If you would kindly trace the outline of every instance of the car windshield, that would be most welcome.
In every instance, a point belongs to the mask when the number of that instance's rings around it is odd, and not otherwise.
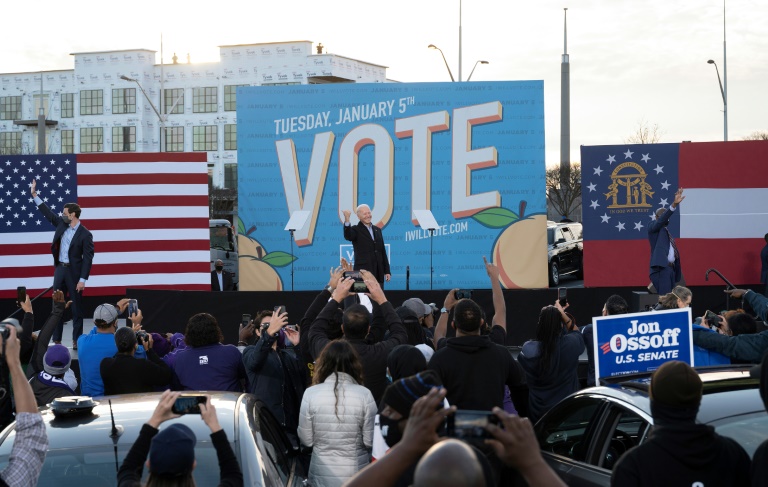
[[[72,487],[115,486],[117,477],[116,473],[131,445],[122,445],[118,445],[117,458],[113,446],[107,445],[96,447],[51,450],[47,453],[37,485],[39,487]],[[218,462],[216,452],[210,442],[202,442],[198,440],[195,449],[195,458],[197,463],[193,474],[196,485],[201,486],[218,485],[220,480]],[[0,471],[8,465],[8,455],[3,455],[0,459]],[[146,467],[143,472],[142,484],[147,481],[148,473]]]
[[[223,226],[219,227],[210,228],[210,248],[218,248],[223,250],[234,251],[234,247],[231,240],[229,236],[229,229]]]
[[[711,422],[710,425],[714,426],[718,434],[731,438],[738,442],[747,452],[752,457],[755,451],[768,436],[768,416],[764,411],[754,412],[754,413],[738,415],[725,418]]]

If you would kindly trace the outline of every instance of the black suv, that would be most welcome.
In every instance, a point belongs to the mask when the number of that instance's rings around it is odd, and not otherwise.
[[[547,221],[547,228],[548,258],[549,281],[550,286],[559,286],[560,276],[567,274],[575,274],[578,279],[583,279],[583,237],[582,224],[571,222],[561,222]]]

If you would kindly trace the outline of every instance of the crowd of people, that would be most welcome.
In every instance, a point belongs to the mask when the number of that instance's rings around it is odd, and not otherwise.
[[[360,271],[367,293],[352,293],[355,280],[344,276],[346,263],[331,271],[327,287],[320,291],[297,325],[291,325],[284,307],[255,312],[249,324],[241,325],[238,344],[226,344],[216,318],[205,312],[189,317],[184,334],[162,335],[142,330],[143,311],[136,309],[128,318],[129,326],[118,327],[119,318],[128,310],[129,299],[99,305],[93,313],[94,329],[78,338],[79,376],[71,370],[72,357],[65,346],[49,343],[68,303],[60,291],[54,291],[52,312],[35,338],[31,335],[35,319],[29,298],[20,304],[25,313],[18,334],[14,327],[3,346],[14,392],[15,418],[9,401],[0,402],[0,417],[6,424],[15,419],[20,449],[23,428],[34,429],[27,447],[37,467],[45,457],[45,429],[39,430],[37,409],[60,397],[82,394],[93,397],[140,392],[165,391],[118,473],[120,485],[135,485],[146,459],[151,478],[193,478],[195,435],[177,423],[160,429],[162,423],[175,417],[169,407],[181,391],[248,391],[260,398],[308,463],[308,481],[311,486],[404,485],[564,485],[541,456],[532,425],[563,398],[594,382],[593,325],[578,326],[566,303],[557,301],[541,310],[532,340],[525,342],[515,358],[505,346],[507,313],[497,267],[485,261],[494,300],[491,319],[477,303],[449,290],[439,312],[418,298],[411,298],[398,307],[389,301],[377,277],[364,270]],[[691,438],[724,454],[748,473],[750,460],[739,446],[694,423],[702,389],[696,373],[675,362],[674,368],[661,367],[652,378],[651,401],[655,425],[653,439],[622,457],[613,470],[615,485],[657,485],[657,479],[628,482],[628,478],[644,478],[643,465],[662,454],[665,438]],[[759,364],[768,348],[768,331],[758,331],[756,319],[766,320],[768,298],[751,290],[729,290],[732,297],[744,299],[753,314],[740,310],[697,318],[692,331],[697,364],[742,363]],[[219,456],[222,485],[242,484],[242,476],[210,399],[201,408],[201,418],[211,429],[211,440]],[[479,434],[450,438],[449,416],[466,410],[486,412],[492,418]],[[692,291],[679,285],[659,299],[658,310],[690,307]],[[626,300],[615,294],[607,299],[600,313],[605,316],[630,312]],[[188,452],[172,461],[162,457],[169,445]],[[578,377],[578,361],[586,350],[589,377]],[[23,485],[7,480],[21,474],[10,465],[0,476],[9,485]],[[747,477],[728,483],[713,475],[717,485],[739,485]],[[674,459],[666,459],[668,469],[681,468]],[[20,377],[15,363],[28,365]],[[41,471],[29,468],[24,475]]]

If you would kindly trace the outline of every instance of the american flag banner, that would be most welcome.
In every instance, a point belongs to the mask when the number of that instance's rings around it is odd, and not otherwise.
[[[706,269],[715,268],[735,284],[746,285],[760,283],[760,251],[765,245],[764,236],[768,231],[768,141],[721,142],[603,146],[585,146],[581,147],[582,165],[582,193],[585,281],[586,287],[644,286],[649,283],[650,245],[648,241],[648,226],[658,208],[669,207],[679,186],[683,188],[685,197],[668,227],[679,250],[684,279],[687,285],[723,285],[717,277],[705,282]]]
[[[207,156],[203,153],[135,153],[131,154],[60,154],[0,156],[0,298],[15,297],[17,286],[26,286],[30,295],[49,287],[53,281],[53,258],[51,248],[54,229],[37,208],[30,194],[29,187],[34,177],[37,182],[38,195],[54,213],[60,213],[65,203],[76,202],[82,208],[81,223],[93,233],[95,254],[89,279],[86,284],[85,295],[124,295],[127,288],[190,290],[210,290],[210,266]]]

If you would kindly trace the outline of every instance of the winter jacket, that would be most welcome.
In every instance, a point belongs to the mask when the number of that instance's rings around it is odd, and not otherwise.
[[[710,425],[685,423],[675,425],[655,426],[650,438],[641,445],[630,450],[619,459],[612,472],[611,485],[619,487],[650,486],[656,487],[673,486],[692,486],[699,485],[709,487],[749,485],[750,458],[743,448],[733,439],[718,435]]]
[[[760,362],[764,353],[768,350],[768,331],[764,331],[756,334],[743,334],[736,336],[728,336],[717,333],[712,333],[705,330],[698,330],[694,329],[692,334],[694,345],[723,354],[731,359],[732,363],[752,363],[756,364]]]
[[[428,364],[428,368],[437,371],[447,391],[447,401],[461,409],[467,409],[488,411],[495,407],[503,408],[505,384],[512,390],[525,383],[525,374],[520,365],[505,347],[493,343],[487,336],[475,335],[466,335],[447,339],[447,346],[435,352]]]
[[[364,339],[356,339],[346,338],[359,354],[363,367],[364,384],[372,393],[377,403],[381,400],[385,389],[388,385],[386,377],[386,363],[389,352],[397,345],[407,343],[407,333],[391,303],[385,301],[380,307],[374,303],[374,310],[373,317],[374,321],[383,320],[389,329],[390,334],[388,339],[374,343],[370,343]],[[339,306],[336,301],[330,300],[318,316],[309,332],[309,345],[313,355],[316,359],[325,346],[332,340],[328,336],[335,331],[330,329],[330,323]]]
[[[300,361],[295,355],[293,350],[283,349],[274,350],[272,346],[276,338],[266,333],[262,333],[261,337],[255,345],[248,346],[244,349],[242,358],[248,379],[249,391],[263,401],[280,424],[295,432],[297,426],[299,407],[305,388],[305,379]]]
[[[376,404],[371,393],[367,388],[356,383],[350,375],[340,372],[328,377],[323,383],[311,387],[306,390],[301,405],[298,433],[301,443],[313,449],[309,472],[309,483],[314,487],[327,487],[340,486],[368,464],[373,441],[373,429],[376,412]]]
[[[713,350],[694,344],[693,349],[693,365],[698,366],[718,365],[725,364],[730,364],[731,362],[730,358]],[[718,334],[716,331],[704,326],[693,324],[691,328],[695,331],[698,330],[704,333],[711,333]]]
[[[580,386],[577,372],[579,357],[585,348],[583,337],[579,331],[573,331],[560,336],[549,365],[546,372],[542,374],[539,369],[541,356],[541,342],[532,340],[524,343],[518,360],[525,372],[529,390],[529,417],[534,423],[547,411],[568,395],[579,390]]]

